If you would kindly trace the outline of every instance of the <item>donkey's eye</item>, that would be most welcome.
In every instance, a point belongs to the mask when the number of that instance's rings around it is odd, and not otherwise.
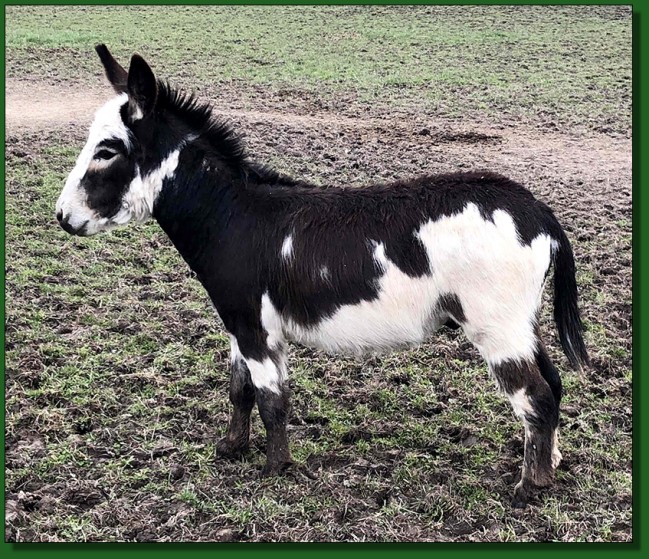
[[[95,155],[95,159],[105,160],[109,160],[113,158],[116,154],[115,152],[105,149],[100,149]]]

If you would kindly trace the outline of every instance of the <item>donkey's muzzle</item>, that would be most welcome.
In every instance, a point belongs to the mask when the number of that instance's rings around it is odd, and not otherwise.
[[[84,235],[88,221],[85,222],[80,226],[76,228],[69,223],[69,215],[64,217],[63,212],[59,210],[56,215],[57,220],[63,229],[68,233],[74,235]]]

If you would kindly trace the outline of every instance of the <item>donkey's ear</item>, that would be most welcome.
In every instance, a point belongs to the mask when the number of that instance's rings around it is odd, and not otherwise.
[[[107,47],[103,44],[99,44],[94,47],[100,58],[105,70],[107,78],[117,93],[122,93],[126,92],[127,86],[127,72],[114,58],[110,53]]]
[[[156,79],[151,69],[144,59],[137,54],[134,54],[131,59],[128,75],[127,86],[127,92],[129,96],[129,103],[131,111],[131,115],[136,119],[142,118],[152,111],[156,101],[158,91]]]

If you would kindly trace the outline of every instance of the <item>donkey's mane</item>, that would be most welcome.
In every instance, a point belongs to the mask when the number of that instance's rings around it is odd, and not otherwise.
[[[158,82],[158,102],[160,107],[166,109],[175,114],[194,129],[207,146],[219,157],[233,164],[243,164],[248,160],[243,140],[234,130],[230,124],[214,116],[212,106],[208,103],[199,101],[194,93],[179,90],[164,82]]]
[[[210,103],[198,100],[194,92],[183,91],[172,87],[169,83],[158,81],[158,103],[161,108],[166,109],[180,118],[193,129],[199,135],[202,144],[212,155],[237,167],[250,179],[269,184],[280,184],[287,185],[307,184],[302,181],[295,180],[264,165],[251,161],[248,156],[243,139],[234,129],[232,125],[213,114],[213,108]]]

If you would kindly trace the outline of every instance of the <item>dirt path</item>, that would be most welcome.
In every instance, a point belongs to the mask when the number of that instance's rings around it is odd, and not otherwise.
[[[32,81],[8,79],[6,83],[6,120],[8,133],[33,132],[47,128],[54,129],[66,127],[72,124],[89,124],[95,111],[100,105],[111,97],[111,91],[108,87],[99,89],[85,88],[82,92],[76,87],[71,91],[65,88]],[[289,124],[303,124],[310,125],[323,124],[358,127],[372,126],[374,122],[335,116],[330,114],[319,116],[309,116],[288,114],[271,111],[253,111],[227,110],[218,112],[225,117],[242,118],[252,121],[279,121]]]
[[[564,169],[573,173],[577,170],[583,172],[584,180],[602,177],[618,181],[621,176],[630,187],[631,159],[631,140],[598,135],[583,137],[553,132],[541,132],[521,126],[514,129],[502,129],[464,121],[461,130],[448,130],[449,123],[438,122],[439,131],[428,132],[429,139],[420,138],[420,142],[429,144],[432,153],[441,152],[448,156],[465,151],[472,144],[479,144],[479,158],[497,165],[501,161],[510,165],[516,160],[522,171],[540,159],[552,165],[557,173]],[[36,81],[8,79],[6,83],[6,122],[7,136],[18,135],[88,126],[96,109],[113,94],[109,88],[68,88]],[[224,117],[253,124],[269,124],[291,128],[348,130],[365,142],[388,135],[399,139],[413,136],[413,122],[405,122],[399,118],[388,120],[384,118],[349,118],[324,111],[305,115],[271,110],[219,110],[218,114]]]
[[[110,91],[80,90],[76,88],[69,90],[64,87],[55,87],[32,81],[22,81],[7,79],[6,84],[6,124],[7,136],[23,132],[35,132],[45,129],[56,129],[66,127],[72,124],[86,124],[90,122],[95,110],[106,100],[110,97]]]

